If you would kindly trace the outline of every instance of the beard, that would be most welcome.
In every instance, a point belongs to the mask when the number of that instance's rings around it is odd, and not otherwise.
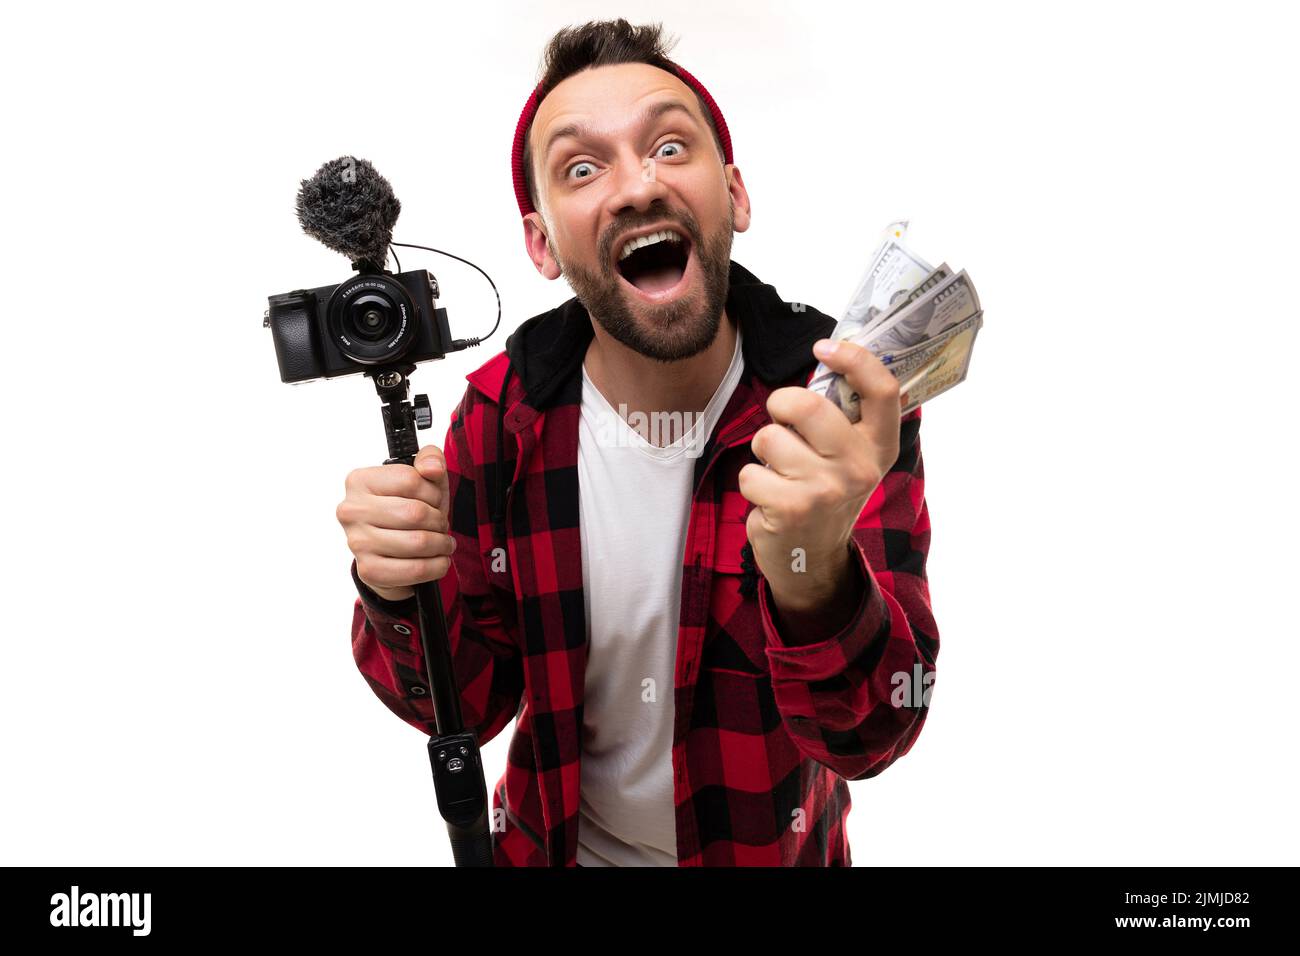
[[[696,257],[700,282],[682,297],[661,305],[649,305],[631,298],[612,262],[612,248],[608,242],[600,244],[602,267],[597,271],[561,262],[548,236],[548,247],[587,313],[615,340],[643,356],[666,363],[689,358],[707,349],[716,337],[729,289],[730,254],[734,232],[734,200],[729,201],[728,221],[711,236],[702,236],[698,222],[687,212],[678,218],[649,214],[644,219],[644,225],[667,220],[689,235],[692,256]],[[622,223],[617,232],[636,227],[637,223]]]

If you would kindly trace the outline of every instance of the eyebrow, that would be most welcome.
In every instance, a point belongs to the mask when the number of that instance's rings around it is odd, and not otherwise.
[[[580,140],[589,141],[599,137],[590,128],[582,124],[568,124],[552,132],[547,141],[544,150],[544,163],[549,161],[552,149],[557,141],[563,138],[575,138]],[[695,117],[684,103],[674,100],[667,100],[649,106],[641,114],[638,121],[639,126],[647,125],[667,113],[681,111],[694,123]]]

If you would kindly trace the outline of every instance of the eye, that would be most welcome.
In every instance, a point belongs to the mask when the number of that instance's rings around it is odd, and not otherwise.
[[[660,145],[656,151],[656,153],[665,148],[671,146],[684,148],[685,144],[680,141],[669,141]]]
[[[573,178],[571,174],[573,170],[582,166],[592,166],[594,167],[592,163],[588,161],[580,161],[570,166],[566,171],[566,178],[571,179]],[[577,177],[580,178],[590,178],[590,175]]]

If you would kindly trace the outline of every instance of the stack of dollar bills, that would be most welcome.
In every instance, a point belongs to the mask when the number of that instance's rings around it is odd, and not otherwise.
[[[871,350],[898,379],[908,401],[901,408],[902,415],[965,380],[976,336],[984,319],[974,284],[964,270],[954,274],[946,262],[934,268],[904,244],[908,221],[891,223],[851,299],[850,304],[830,337],[835,340],[847,340]],[[860,419],[859,396],[840,375],[820,363],[807,387],[833,401],[854,423]]]

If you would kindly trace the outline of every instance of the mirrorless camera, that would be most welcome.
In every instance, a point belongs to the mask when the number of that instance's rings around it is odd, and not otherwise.
[[[264,325],[271,329],[282,382],[295,383],[363,373],[376,366],[417,363],[444,357],[451,342],[446,308],[435,307],[439,292],[436,278],[426,270],[413,270],[395,275],[387,272],[364,272],[337,285],[296,291],[270,296]]]

